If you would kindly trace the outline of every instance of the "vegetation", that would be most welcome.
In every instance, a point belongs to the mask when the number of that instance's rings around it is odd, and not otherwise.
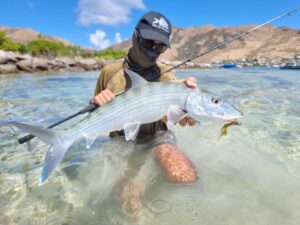
[[[50,56],[65,55],[69,55],[68,47],[64,45],[61,43],[47,40],[42,38],[37,38],[39,39],[28,42],[27,47],[26,45],[27,52],[35,56],[43,55],[44,56]]]
[[[4,42],[6,38],[6,34],[5,33],[0,31],[0,46],[1,46],[3,42]]]
[[[48,40],[41,36],[38,37],[38,39],[31,41],[24,45],[13,41],[6,36],[5,32],[0,32],[0,49],[4,50],[9,51],[24,53],[28,53],[35,56],[46,56],[50,57],[63,56],[67,56],[74,57],[78,56],[86,58],[87,57],[95,57],[99,60],[116,59],[123,58],[127,53],[123,50],[117,50],[110,48],[100,51],[96,51],[85,49],[83,49],[76,45],[72,46],[67,46],[60,42]]]
[[[111,48],[107,48],[107,49],[97,52],[96,53],[97,58],[98,60],[102,60],[115,59],[124,58],[126,54],[126,51],[122,50],[119,50]]]
[[[26,51],[24,46],[11,40],[8,38],[7,38],[5,33],[0,31],[0,49],[6,50],[7,51],[11,51],[24,53]]]

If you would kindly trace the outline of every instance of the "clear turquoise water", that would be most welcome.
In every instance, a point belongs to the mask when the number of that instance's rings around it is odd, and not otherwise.
[[[202,121],[201,127],[172,127],[177,137],[178,145],[194,164],[199,177],[196,183],[185,185],[168,183],[150,151],[146,151],[144,145],[138,145],[118,139],[97,140],[90,150],[85,150],[83,141],[72,146],[57,170],[44,186],[38,186],[38,177],[41,170],[41,164],[49,146],[38,140],[33,140],[30,144],[20,145],[16,141],[23,133],[13,134],[9,128],[0,127],[0,224],[198,224],[234,225],[247,224],[300,224],[300,78],[300,72],[263,69],[242,69],[240,70],[182,70],[177,72],[179,77],[194,76],[198,79],[199,87],[219,95],[240,109],[245,115],[241,126],[230,127],[227,137],[219,138],[221,125],[219,121]],[[4,75],[0,77],[0,120],[16,120],[46,126],[84,107],[92,95],[98,73],[89,73]],[[146,190],[141,200],[142,208],[136,216],[121,211],[122,180],[134,180]],[[76,122],[65,123],[64,128]]]

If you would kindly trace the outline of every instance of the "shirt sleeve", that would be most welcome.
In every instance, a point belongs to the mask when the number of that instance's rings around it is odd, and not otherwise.
[[[102,69],[96,84],[94,95],[98,94],[102,91],[106,89],[110,89],[115,94],[123,90],[126,84],[126,83],[122,66],[122,63],[115,63],[106,66]]]
[[[94,92],[94,96],[95,96],[105,89],[107,83],[107,79],[105,75],[105,71],[103,70],[102,70],[98,78]]]

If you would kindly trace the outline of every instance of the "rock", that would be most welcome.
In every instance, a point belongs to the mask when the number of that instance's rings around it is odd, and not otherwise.
[[[47,71],[51,70],[58,71],[63,71],[64,69],[70,71],[83,71],[98,70],[103,68],[107,64],[117,62],[113,60],[102,61],[98,61],[93,58],[77,58],[59,57],[54,59],[42,58],[36,58],[31,56],[27,54],[22,55],[17,53],[9,52],[0,50],[0,64],[6,65],[9,64],[15,65],[15,67],[3,67],[3,71],[11,70],[14,71],[16,67],[20,71],[30,72],[29,73],[42,70],[43,71]],[[3,73],[5,72],[0,72]]]
[[[33,63],[33,67],[34,69],[43,70],[50,70],[51,68],[51,61],[47,60],[48,59],[38,58],[34,58]]]
[[[17,73],[18,71],[18,69],[16,65],[14,64],[6,64],[4,65],[0,65],[0,74],[13,73]]]
[[[34,70],[50,70],[53,64],[52,64],[50,60],[41,58],[30,58],[32,59],[27,59],[19,61],[17,64],[18,68],[27,72],[31,72]]]
[[[16,54],[15,56],[18,61],[28,59],[33,59],[31,58],[33,57],[28,54],[20,55],[22,54]]]
[[[100,65],[98,63],[95,59],[90,58],[88,59],[79,59],[78,61],[78,65],[88,71],[91,70],[95,70],[100,69]]]
[[[52,60],[51,62],[50,60],[51,68],[52,70],[57,71],[68,67],[69,66],[64,63],[60,61],[56,60]]]
[[[91,66],[98,63],[97,62],[95,59],[89,58],[85,58],[87,59],[80,59],[79,58],[78,63],[82,65],[87,65]]]
[[[76,66],[77,64],[76,60],[71,58],[65,57],[59,57],[61,58],[56,58],[54,61],[59,64],[63,64],[67,66],[72,67]]]
[[[1,50],[0,51],[0,64],[4,64],[13,63],[17,62],[17,60],[14,53],[12,52],[8,52]]]
[[[66,68],[67,71],[76,72],[83,72],[86,70],[82,67],[76,66],[72,67],[70,67]]]
[[[32,72],[33,70],[33,58],[29,59],[22,60],[20,61],[16,64],[19,69],[26,72]]]

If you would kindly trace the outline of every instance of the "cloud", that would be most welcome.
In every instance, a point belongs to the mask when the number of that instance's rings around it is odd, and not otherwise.
[[[107,48],[108,47],[112,44],[110,40],[108,39],[106,39],[106,33],[104,31],[100,30],[95,30],[97,31],[93,34],[89,34],[89,38],[91,43],[95,46],[95,48],[100,50],[103,49]]]
[[[115,42],[117,43],[121,43],[122,41],[121,34],[120,33],[116,33],[115,36]]]
[[[124,23],[128,23],[130,19],[129,15],[132,9],[145,9],[145,4],[144,6],[143,0],[79,0],[78,9],[79,19],[79,23],[87,26],[92,24],[96,24],[113,25],[113,26]]]

